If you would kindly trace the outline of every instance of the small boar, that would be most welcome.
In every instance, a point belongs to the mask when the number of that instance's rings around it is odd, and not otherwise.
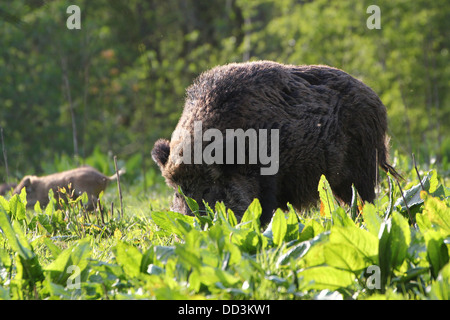
[[[89,166],[84,166],[79,168],[40,177],[29,175],[24,177],[14,190],[13,194],[19,194],[24,187],[26,188],[27,198],[27,207],[34,207],[34,206],[38,200],[42,206],[47,205],[49,201],[48,196],[49,190],[52,189],[55,195],[58,196],[57,192],[59,188],[65,187],[67,191],[70,183],[71,185],[71,190],[74,190],[74,196],[76,197],[86,192],[88,196],[89,202],[87,205],[88,209],[92,209],[97,202],[98,197],[101,192],[105,190],[109,182],[117,179],[117,174],[107,177],[95,169]],[[118,171],[119,175],[124,173],[123,169]]]
[[[9,191],[15,188],[18,185],[15,183],[3,183],[5,184],[0,184],[0,195],[2,195],[2,196],[8,193],[8,191]]]
[[[319,197],[317,189],[321,174],[325,175],[336,197],[344,202],[350,203],[353,183],[364,201],[373,201],[375,197],[374,187],[377,180],[377,166],[399,178],[400,176],[388,162],[387,114],[386,109],[374,91],[360,81],[341,70],[323,65],[300,66],[286,65],[268,61],[245,62],[216,67],[200,75],[188,89],[183,112],[171,140],[159,139],[152,150],[152,157],[159,167],[168,185],[175,189],[175,196],[170,210],[191,214],[184,198],[176,192],[180,186],[184,194],[196,200],[202,209],[202,200],[213,206],[216,201],[223,201],[240,219],[253,198],[259,198],[262,208],[261,223],[269,222],[276,208],[287,209],[287,202],[291,203],[296,209],[301,210],[317,204]],[[259,151],[260,158],[255,160],[257,150],[246,145],[244,149],[250,153],[244,162],[235,161],[237,148],[230,143],[238,135],[228,135],[230,129],[245,131],[240,140],[251,138],[253,133],[259,133],[257,147],[266,146],[265,154],[275,155],[270,169]],[[265,144],[261,134],[269,131],[273,144]],[[218,131],[226,139],[224,144]],[[268,169],[269,174],[263,174],[263,169]],[[189,158],[194,154],[194,162]]]

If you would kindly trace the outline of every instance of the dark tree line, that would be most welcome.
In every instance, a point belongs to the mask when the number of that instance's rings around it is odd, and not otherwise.
[[[97,148],[104,153],[111,152],[123,160],[139,153],[147,166],[151,166],[150,151],[155,140],[160,137],[169,138],[181,112],[185,89],[199,73],[218,64],[253,59],[267,59],[296,64],[326,64],[343,69],[364,81],[376,91],[388,108],[393,147],[406,154],[414,152],[425,163],[432,157],[445,164],[450,163],[450,104],[448,92],[450,80],[449,53],[450,8],[445,0],[427,1],[377,1],[381,11],[381,29],[371,30],[365,25],[369,15],[366,10],[371,3],[364,1],[324,1],[202,0],[60,1],[34,1],[18,0],[0,4],[0,122],[4,135],[3,147],[7,151],[9,170],[14,177],[27,173],[44,172],[44,165],[63,153],[81,162]],[[81,30],[69,30],[66,26],[67,6],[77,4],[81,10]],[[0,159],[0,181],[6,181],[6,168],[3,155]]]

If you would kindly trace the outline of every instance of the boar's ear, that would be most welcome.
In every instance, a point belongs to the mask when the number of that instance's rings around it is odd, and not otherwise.
[[[156,142],[151,153],[153,159],[157,164],[160,168],[162,170],[165,166],[169,157],[170,152],[170,148],[169,141],[165,139],[160,139],[156,141]]]
[[[25,187],[26,188],[30,186],[31,184],[31,180],[30,176],[26,175],[28,176],[23,177],[19,184],[16,186],[13,192],[13,194],[20,194],[21,190]]]
[[[24,179],[23,184],[24,187],[27,187],[31,185],[31,178],[30,176],[26,176]]]

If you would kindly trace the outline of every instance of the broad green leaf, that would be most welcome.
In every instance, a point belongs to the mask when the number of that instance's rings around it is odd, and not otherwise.
[[[122,266],[126,274],[132,277],[136,277],[140,274],[141,270],[141,264],[143,255],[137,248],[122,241],[119,241],[115,247],[112,250],[115,256],[117,263]]]
[[[279,209],[277,209],[272,219],[272,226],[273,240],[274,244],[278,246],[282,244],[284,240],[287,230],[287,224],[286,219],[284,215],[284,212]]]
[[[54,244],[49,238],[44,238],[44,242],[49,249],[55,259],[58,257],[58,256],[62,251],[59,247]]]
[[[188,205],[188,206],[190,209],[194,214],[198,214],[199,212],[199,206],[197,202],[193,199],[189,197],[184,195],[183,191],[180,186],[179,188],[178,186],[178,191],[184,198]]]
[[[231,209],[227,209],[227,213],[228,221],[231,227],[235,227],[238,223],[236,217],[234,213]]]
[[[324,257],[327,265],[335,267],[339,269],[346,270],[353,272],[358,272],[366,268],[370,264],[366,262],[363,256],[351,246],[343,244],[339,244],[339,246],[328,243],[328,244],[324,246]]]
[[[375,205],[366,202],[363,208],[363,213],[364,223],[367,228],[371,234],[375,235],[377,238],[382,222],[382,220],[376,209]]]
[[[242,228],[250,228],[255,231],[259,233],[260,231],[260,218],[262,211],[261,205],[260,204],[259,199],[255,198],[249,206],[244,213],[244,214],[239,225]]]
[[[26,208],[27,202],[26,192],[26,188],[22,188],[22,189],[19,195],[20,202],[22,203],[24,208]]]
[[[439,184],[438,182],[437,175],[437,171],[435,170],[431,170],[431,175],[429,183],[430,185],[428,191],[431,195],[432,194],[437,190]]]
[[[300,232],[299,221],[296,213],[294,209],[289,204],[289,208],[287,220],[287,227],[285,239],[286,242],[299,239]]]
[[[444,239],[439,231],[429,230],[424,235],[426,243],[427,251],[427,259],[431,266],[432,275],[436,279],[440,270],[447,264],[449,263],[449,255],[447,246],[444,242]]]
[[[31,247],[21,231],[20,227],[11,224],[10,219],[3,207],[0,207],[0,228],[3,232],[8,240],[8,244],[13,250],[13,251],[18,253],[22,258],[26,260],[30,260],[34,258],[34,253]]]
[[[313,238],[324,232],[325,230],[323,226],[320,223],[313,219],[309,219],[304,225],[302,232],[301,232],[299,240],[301,241],[305,241]]]
[[[24,204],[20,199],[18,195],[14,195],[10,200],[9,202],[9,206],[11,214],[11,218],[19,221],[27,219],[26,218],[26,208]]]
[[[9,201],[4,198],[4,197],[0,195],[0,207],[4,207],[3,208],[7,214],[10,210]]]
[[[317,290],[321,290],[325,289],[334,290],[346,288],[355,284],[355,277],[353,273],[348,271],[337,269],[333,267],[329,266],[320,266],[302,270],[297,273],[297,277],[302,278],[302,283],[305,287],[305,289],[310,290],[314,289]]]
[[[281,265],[285,265],[291,261],[291,260],[295,260],[299,259],[305,255],[307,253],[311,246],[311,241],[305,241],[295,245],[283,254],[281,255],[277,261],[277,268]]]
[[[450,208],[445,202],[440,200],[437,198],[430,196],[426,196],[425,202],[425,206],[422,214],[426,214],[431,222],[433,224],[439,227],[442,231],[443,235],[450,235]]]
[[[302,257],[298,261],[297,266],[300,268],[306,268],[310,267],[323,265],[326,263],[324,255],[324,247],[328,244],[330,233],[330,230],[322,233],[312,239],[307,241],[309,244],[305,253],[301,251],[299,257]]]
[[[202,265],[202,261],[200,257],[200,254],[198,250],[191,249],[191,250],[185,246],[181,245],[177,245],[175,251],[175,253],[178,257],[180,262],[184,263],[187,268],[201,269]]]
[[[396,211],[394,211],[391,218],[386,221],[381,225],[379,237],[379,251],[378,249],[379,265],[381,270],[382,286],[386,285],[394,269],[398,268],[403,262],[406,257],[408,248],[411,241],[411,232],[408,223],[402,215]]]
[[[355,227],[333,227],[330,234],[329,243],[338,245],[340,243],[351,246],[370,262],[376,262],[372,259],[377,255],[378,243],[378,239],[374,235],[367,231],[354,226]]]
[[[153,249],[154,253],[154,257],[156,261],[158,261],[162,263],[166,263],[169,259],[170,258],[175,256],[175,247],[173,246],[154,246]]]
[[[318,190],[321,203],[321,215],[326,216],[324,217],[331,218],[332,214],[338,206],[335,199],[330,186],[325,176],[321,174],[320,182],[319,180]]]
[[[7,249],[1,248],[0,249],[0,266],[2,266],[6,268],[9,268],[11,265],[12,259],[11,261],[10,255]]]
[[[370,233],[356,227],[333,227],[331,231],[329,241],[324,248],[324,256],[327,264],[338,268],[355,272],[356,271],[360,271],[368,266],[376,263],[377,259],[378,239]]]
[[[194,224],[194,219],[196,218],[190,216],[184,215],[180,213],[168,211],[169,212],[155,212],[157,211],[151,213],[151,217],[154,222],[162,229],[168,231],[166,232],[177,234],[175,235],[181,236],[189,232]]]
[[[450,300],[450,263],[447,263],[441,270],[439,273],[438,277],[432,282],[430,293],[430,297],[433,299],[437,299],[446,301]]]
[[[350,227],[355,226],[355,225],[352,219],[350,218],[342,207],[338,207],[334,212],[332,212],[333,223],[335,226]]]
[[[43,212],[39,201],[36,201],[36,202],[33,208],[36,213],[38,214],[42,214]],[[46,208],[46,210],[47,212],[47,208],[52,207],[53,209],[51,210],[55,210],[54,209],[53,205],[52,204],[48,204]]]
[[[45,273],[49,275],[53,282],[58,284],[65,285],[67,280],[71,274],[69,271],[72,266],[78,267],[81,272],[86,268],[89,263],[88,258],[91,252],[90,243],[89,245],[90,239],[86,238],[79,241],[70,247],[61,252],[54,261],[44,268]]]
[[[442,196],[447,196],[445,188],[438,186],[437,171],[433,170],[428,172],[426,176],[422,179],[421,183],[415,185],[409,189],[404,192],[404,196],[407,205],[410,210],[424,203],[424,201],[421,196],[421,191],[427,191],[428,193],[437,197]],[[400,206],[402,211],[406,211],[406,206],[403,197],[399,197],[395,204],[395,207]]]

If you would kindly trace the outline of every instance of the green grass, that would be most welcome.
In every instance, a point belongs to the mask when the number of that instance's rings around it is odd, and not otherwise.
[[[406,206],[397,184],[384,174],[375,204],[362,204],[356,195],[351,206],[341,206],[334,198],[324,176],[319,184],[321,207],[301,214],[291,208],[288,212],[277,211],[268,227],[259,225],[261,209],[257,199],[252,203],[239,224],[232,212],[220,203],[208,209],[207,215],[191,217],[168,211],[170,192],[157,178],[145,193],[137,183],[123,183],[124,216],[120,216],[120,206],[115,186],[110,186],[101,200],[102,209],[88,214],[80,204],[82,197],[68,203],[57,203],[50,194],[51,203],[44,209],[25,210],[25,193],[0,199],[0,299],[324,299],[450,299],[450,272],[449,255],[450,233],[450,190],[436,170],[420,172],[421,184],[415,169],[402,164],[406,178],[401,184]],[[192,210],[197,210],[195,201],[189,201]]]

